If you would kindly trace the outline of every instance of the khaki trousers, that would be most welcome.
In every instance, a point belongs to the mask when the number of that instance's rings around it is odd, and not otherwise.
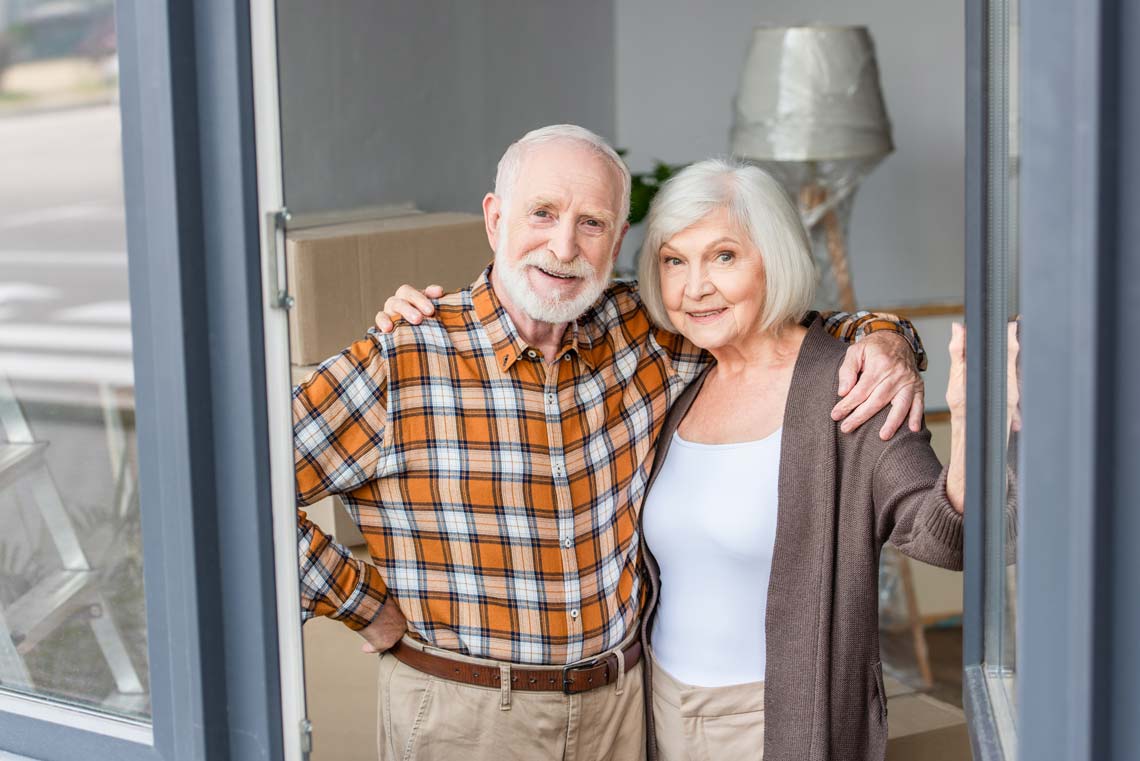
[[[551,692],[523,692],[466,685],[429,676],[399,661],[394,655],[380,654],[378,726],[378,752],[380,761],[582,761],[638,761],[645,758],[645,727],[642,660],[618,682],[574,695]],[[510,664],[446,654],[450,657],[504,669]],[[406,645],[423,647],[405,638]]]
[[[719,687],[697,687],[680,682],[654,662],[652,707],[657,741],[658,761],[716,761],[762,759],[764,731],[763,682],[757,682]]]

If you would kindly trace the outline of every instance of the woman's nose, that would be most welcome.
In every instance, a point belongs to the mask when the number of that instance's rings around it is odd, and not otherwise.
[[[686,282],[686,295],[693,299],[698,299],[713,293],[713,288],[703,268],[695,267],[690,270],[689,277]]]

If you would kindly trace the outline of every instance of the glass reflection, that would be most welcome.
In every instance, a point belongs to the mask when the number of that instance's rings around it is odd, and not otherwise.
[[[145,611],[137,478],[132,365],[121,160],[114,5],[110,0],[59,3],[34,0],[0,0],[0,193],[0,518],[6,527],[0,536],[0,687],[135,718],[149,718]]]

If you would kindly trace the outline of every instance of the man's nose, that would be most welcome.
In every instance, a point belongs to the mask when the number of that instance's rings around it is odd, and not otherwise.
[[[572,220],[560,220],[556,228],[552,232],[549,244],[549,250],[559,261],[566,262],[572,261],[578,256],[576,234],[576,229]]]

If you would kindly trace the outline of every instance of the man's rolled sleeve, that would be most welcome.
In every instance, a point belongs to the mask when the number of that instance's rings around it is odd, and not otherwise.
[[[373,621],[387,598],[387,588],[375,567],[352,556],[349,550],[322,532],[299,509],[298,514],[298,544],[300,569],[302,620],[322,615],[342,621],[355,631],[363,628]]]
[[[910,321],[894,314],[860,311],[855,313],[837,312],[825,312],[821,314],[825,329],[834,336],[849,343],[856,342],[875,332],[882,331],[890,331],[901,335],[910,345],[915,357],[917,369],[924,371],[927,367],[927,356],[917,331]]]

